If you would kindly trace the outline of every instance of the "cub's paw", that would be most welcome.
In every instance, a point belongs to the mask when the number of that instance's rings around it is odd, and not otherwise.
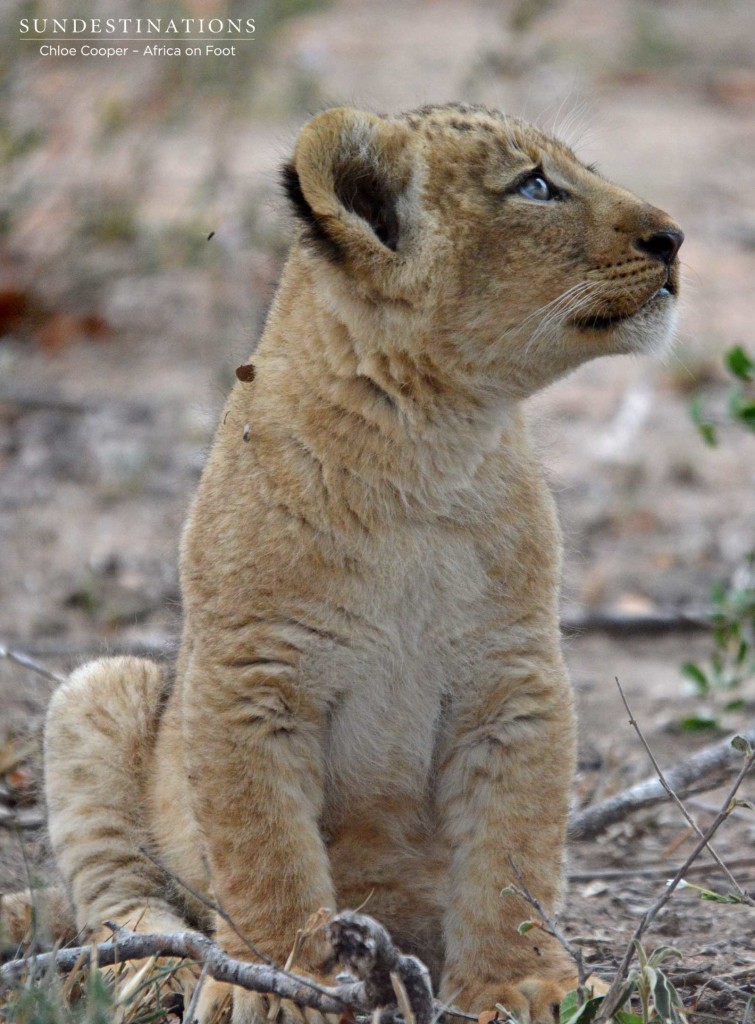
[[[198,1024],[272,1024],[336,1024],[339,1016],[325,1015],[313,1009],[301,1007],[290,1001],[271,995],[257,993],[208,978],[201,991],[194,1016]],[[185,1024],[194,1024],[187,1020]]]
[[[578,980],[574,974],[557,978],[530,976],[513,985],[486,986],[474,992],[463,992],[455,1003],[465,1009],[480,1014],[480,1024],[488,1024],[503,1015],[496,1008],[501,1006],[521,1024],[553,1024],[559,1020],[559,1007],[567,993],[577,988]],[[590,977],[585,985],[592,995],[603,995],[607,990],[607,986],[597,978]]]

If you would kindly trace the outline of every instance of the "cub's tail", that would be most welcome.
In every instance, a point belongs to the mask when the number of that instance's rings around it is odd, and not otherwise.
[[[170,900],[170,883],[162,870],[141,851],[151,843],[146,820],[146,783],[162,712],[170,689],[160,665],[140,658],[114,657],[92,662],[78,669],[54,694],[48,711],[45,735],[45,785],[51,843],[60,874],[73,907],[77,929],[96,933],[107,920],[144,931],[166,932],[186,927]]]

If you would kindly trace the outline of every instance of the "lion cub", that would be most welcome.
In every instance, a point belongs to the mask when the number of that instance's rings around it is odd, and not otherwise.
[[[546,908],[557,908],[563,890],[565,829],[574,764],[575,730],[572,695],[560,650],[558,612],[560,538],[553,502],[531,447],[521,405],[528,396],[591,357],[657,348],[673,333],[682,233],[672,219],[583,166],[567,147],[526,123],[487,109],[451,104],[384,118],[346,108],[325,111],[304,127],[283,177],[300,226],[255,358],[255,380],[236,384],[228,400],[183,538],[181,561],[186,626],[174,681],[154,663],[115,657],[84,666],[53,696],[46,730],[46,783],[52,844],[81,929],[114,919],[147,930],[181,928],[184,920],[213,931],[230,954],[249,959],[245,943],[142,854],[146,845],[173,873],[220,904],[259,951],[283,962],[305,918],[320,907],[365,907],[432,968],[442,997],[473,1013],[502,1003],[530,1022],[552,1021],[552,1006],[574,979],[558,946],[540,931],[517,934],[529,907],[501,892],[518,872]],[[260,997],[234,992],[235,1024],[265,1017]],[[225,989],[208,983],[199,1015],[211,1015]],[[317,977],[317,949],[300,966]]]

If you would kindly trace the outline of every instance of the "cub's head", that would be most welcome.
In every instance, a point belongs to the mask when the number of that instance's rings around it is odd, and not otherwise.
[[[684,235],[668,215],[610,182],[579,161],[568,147],[525,122],[483,108],[450,104],[386,118],[344,108],[320,113],[303,129],[284,175],[285,186],[302,225],[298,255],[325,301],[367,345],[400,348],[404,355],[430,362],[488,388],[497,380],[502,393],[526,395],[591,357],[662,347],[673,333],[679,278],[677,254]]]

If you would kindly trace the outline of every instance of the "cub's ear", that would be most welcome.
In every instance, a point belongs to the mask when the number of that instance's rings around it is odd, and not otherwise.
[[[307,242],[331,260],[343,263],[366,256],[372,259],[388,256],[399,248],[402,232],[399,202],[411,179],[411,166],[407,145],[409,133],[405,125],[347,108],[336,108],[316,116],[300,133],[292,161],[283,168],[283,183],[295,212],[305,228]]]

